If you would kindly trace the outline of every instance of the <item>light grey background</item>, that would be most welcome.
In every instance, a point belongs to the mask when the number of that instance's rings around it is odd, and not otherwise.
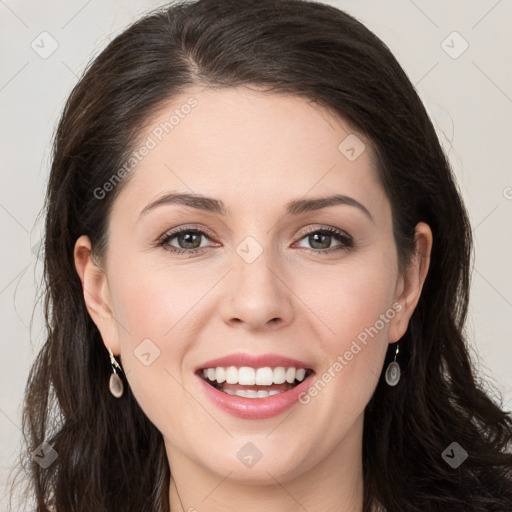
[[[443,146],[448,153],[471,217],[475,240],[475,262],[472,285],[471,306],[467,331],[473,347],[478,353],[479,369],[490,377],[504,394],[507,409],[512,409],[512,325],[512,229],[512,140],[511,133],[512,111],[512,2],[508,0],[386,0],[341,0],[328,2],[356,16],[387,43],[417,88],[436,126]],[[35,220],[42,205],[50,158],[50,140],[66,98],[88,60],[102,49],[110,39],[141,14],[163,2],[135,0],[88,0],[56,1],[0,0],[0,39],[2,51],[0,65],[1,158],[0,215],[1,237],[0,306],[1,323],[0,386],[0,511],[7,510],[5,481],[20,449],[21,400],[30,365],[44,337],[40,308],[36,307],[32,328],[30,322],[42,266],[36,256],[42,223]],[[48,56],[53,44],[59,46]]]

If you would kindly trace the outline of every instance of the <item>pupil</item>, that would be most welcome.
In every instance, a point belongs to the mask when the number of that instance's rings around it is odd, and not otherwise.
[[[323,238],[328,240],[328,244],[319,244],[322,246],[318,248],[329,248],[330,244],[330,235],[323,234],[319,233],[313,234],[315,235],[310,236],[310,244],[314,247],[314,244],[319,240],[314,240],[319,238],[317,237],[323,237]],[[314,239],[312,243],[311,239]]]
[[[200,237],[198,234],[192,233],[187,233],[181,236],[181,240],[186,244],[192,244],[192,246],[188,246],[185,248],[196,248],[200,246]],[[199,239],[199,244],[193,244],[190,240],[191,237],[195,237],[197,238],[196,243]]]

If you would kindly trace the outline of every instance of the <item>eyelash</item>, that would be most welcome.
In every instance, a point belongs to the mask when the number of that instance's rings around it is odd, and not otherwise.
[[[330,235],[337,239],[341,244],[328,249],[310,249],[302,247],[302,249],[314,254],[330,254],[333,252],[341,250],[351,250],[354,246],[354,242],[351,236],[344,232],[338,229],[329,227],[312,230],[302,234],[298,240],[299,241],[308,236],[318,233]],[[212,234],[206,230],[188,227],[183,227],[164,234],[154,245],[157,247],[161,247],[170,252],[176,254],[185,254],[192,255],[204,251],[208,247],[203,247],[191,249],[183,249],[168,245],[171,240],[181,233],[188,232],[203,235],[210,239],[214,237]]]

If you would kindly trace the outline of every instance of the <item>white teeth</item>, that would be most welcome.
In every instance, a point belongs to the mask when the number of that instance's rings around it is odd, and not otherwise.
[[[255,385],[255,371],[253,368],[247,367],[241,367],[238,371],[238,383],[241,385]]]
[[[300,381],[304,380],[306,371],[305,369],[300,369],[296,371],[296,379]]]
[[[272,385],[273,381],[273,372],[272,368],[268,367],[263,367],[265,368],[258,368],[256,371],[256,384],[259,385]]]
[[[286,372],[284,367],[275,367],[273,371],[273,382],[276,384],[282,384],[285,382],[286,378]]]
[[[248,389],[250,390],[236,390],[235,393],[236,396],[239,396],[247,398],[256,398],[257,396],[257,391]]]
[[[222,390],[230,395],[234,395],[246,398],[267,398],[268,396],[272,396],[280,393],[283,391],[271,390],[272,391],[259,390],[257,391],[249,389],[247,390],[238,390],[234,391],[230,390]]]
[[[226,379],[226,374],[225,369],[221,367],[217,367],[216,369],[216,381],[219,383],[223,383]],[[212,381],[215,380],[215,379],[211,379]]]
[[[235,367],[231,366],[226,369],[225,377],[226,379],[226,383],[231,384],[237,384],[238,382],[238,369]]]
[[[220,367],[203,369],[203,377],[208,379],[213,382],[221,383],[225,382],[228,384],[237,384],[246,386],[263,385],[269,386],[273,384],[282,384],[286,382],[292,384],[297,380],[300,382],[304,380],[306,373],[306,369],[302,368],[297,369],[293,367],[277,367],[273,368],[269,367],[256,368],[248,367],[242,367],[238,368],[233,366],[228,367]]]

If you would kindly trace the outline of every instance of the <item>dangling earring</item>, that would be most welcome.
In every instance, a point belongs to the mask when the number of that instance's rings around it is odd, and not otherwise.
[[[390,386],[395,386],[399,382],[401,373],[399,364],[395,361],[399,352],[399,345],[397,342],[396,349],[394,359],[388,366],[385,373],[385,377],[386,383]]]
[[[123,395],[124,389],[123,381],[117,371],[118,370],[122,373],[122,368],[116,360],[109,346],[109,352],[110,360],[112,371],[109,382],[109,389],[113,396],[119,398]]]

